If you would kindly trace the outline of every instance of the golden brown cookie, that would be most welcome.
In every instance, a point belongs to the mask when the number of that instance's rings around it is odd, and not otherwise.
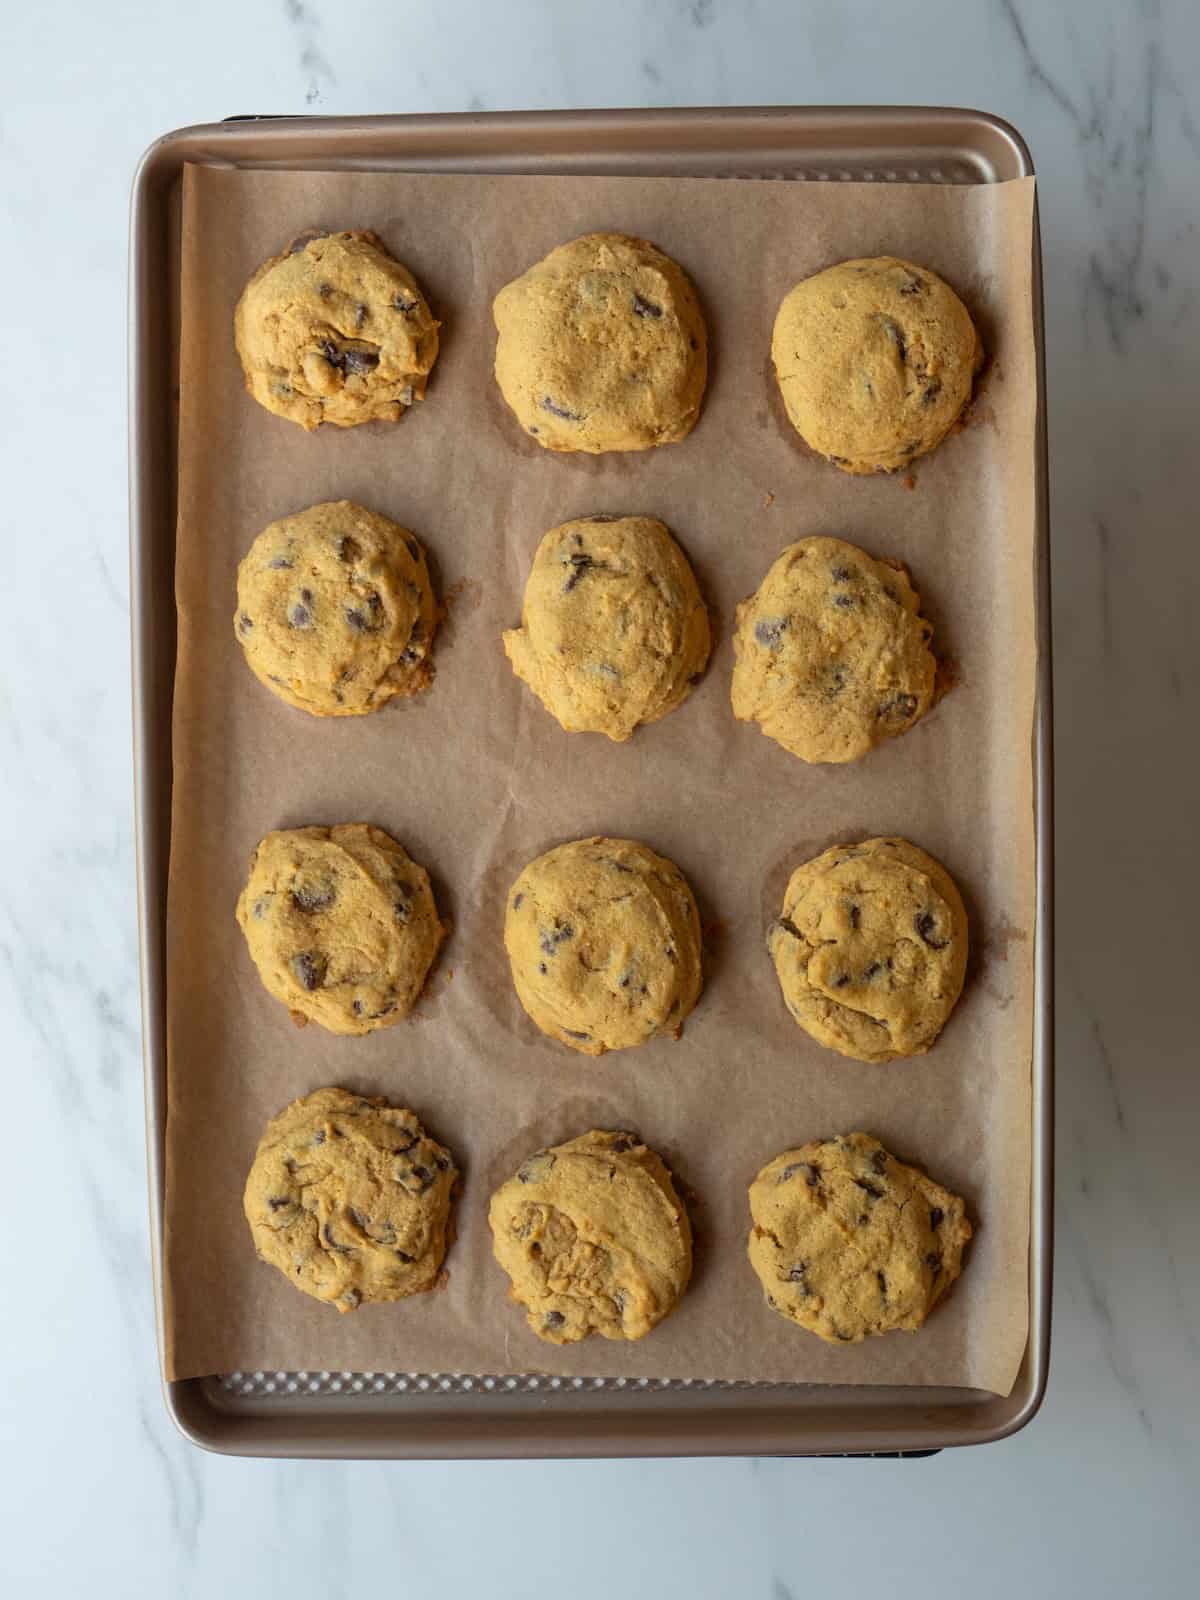
[[[763,733],[806,762],[848,762],[860,758],[876,745],[906,731],[929,709],[933,699],[936,663],[929,646],[933,627],[919,614],[920,600],[901,563],[873,559],[857,547],[837,539],[813,536],[788,547],[771,566],[757,592],[737,607],[731,704],[737,719],[758,722]]]
[[[657,721],[681,704],[704,671],[710,644],[709,620],[691,566],[663,523],[651,517],[599,514],[569,522],[548,532],[538,546],[525,591],[521,628],[504,632],[504,647],[514,669],[567,731],[599,732],[616,741],[627,740],[638,725]]]
[[[450,1153],[428,1136],[412,1112],[336,1088],[324,1088],[292,1103],[270,1122],[258,1146],[245,1188],[243,1204],[259,1257],[280,1270],[296,1288],[345,1312],[369,1302],[393,1301],[430,1289],[437,1281],[447,1247],[451,1202],[458,1175]]]
[[[285,702],[318,716],[361,715],[378,709],[392,697],[412,695],[427,688],[433,677],[431,651],[438,615],[423,548],[413,534],[382,516],[347,500],[316,505],[274,522],[259,534],[239,567],[235,632],[252,670],[262,683]]]
[[[415,401],[424,398],[427,379],[438,354],[438,326],[411,272],[389,254],[379,237],[366,230],[307,235],[257,269],[239,300],[235,315],[235,340],[249,393],[266,409],[312,430],[325,421],[345,428],[374,420],[398,421]]]
[[[967,917],[956,885],[941,864],[903,838],[874,838],[855,845],[836,845],[799,867],[788,882],[781,915],[769,929],[768,946],[788,1009],[802,1028],[821,1044],[860,1061],[883,1062],[926,1052],[940,1033],[962,990],[968,947]]]
[[[774,326],[772,357],[789,418],[807,444],[845,471],[858,474],[898,470],[935,447],[955,424],[971,395],[973,378],[983,361],[982,345],[968,311],[948,284],[929,269],[887,256],[842,262],[798,283],[782,301]]]
[[[498,333],[494,372],[502,394],[526,432],[547,450],[595,452],[641,450],[684,439],[698,418],[707,372],[707,334],[691,283],[678,264],[645,240],[617,234],[588,234],[559,247],[501,290],[492,308]]]
[[[595,1332],[609,1339],[639,1340],[674,1309],[689,1283],[693,1261],[689,1220],[662,1159],[631,1133],[593,1130],[564,1144],[533,1154],[492,1196],[489,1213],[495,1258],[511,1279],[510,1297],[526,1308],[528,1325],[542,1339],[555,1344],[574,1343]]]
[[[444,935],[427,875],[385,831],[361,822],[330,827],[314,826],[268,833],[255,849],[236,915],[265,989],[289,1008],[295,1021],[313,1020],[337,1035],[362,1035],[400,1021],[415,1005]]]
[[[961,1272],[962,1252],[972,1233],[962,1200],[913,1167],[900,1163],[867,1133],[853,1133],[783,1152],[762,1169],[748,1191],[753,1224],[749,1239],[749,1258],[773,1310],[826,1341],[848,1343],[897,1330],[916,1331]]]
[[[524,1010],[544,1033],[591,1057],[637,1045],[661,1035],[677,1037],[702,988],[699,914],[690,888],[677,866],[637,841],[594,837],[562,844],[529,863],[512,886],[507,903],[504,938],[516,990]]]

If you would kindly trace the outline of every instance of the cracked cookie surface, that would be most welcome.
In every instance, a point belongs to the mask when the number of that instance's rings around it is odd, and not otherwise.
[[[451,1203],[458,1175],[450,1153],[428,1136],[412,1111],[330,1086],[292,1103],[270,1122],[260,1141],[245,1187],[243,1205],[259,1257],[281,1271],[297,1289],[346,1313],[365,1303],[397,1300],[434,1287],[447,1249]]]
[[[315,505],[271,524],[258,535],[239,567],[235,634],[254,673],[268,689],[289,704],[318,716],[361,715],[378,709],[392,698],[422,692],[432,680],[431,648],[438,615],[423,547],[412,533],[382,516],[346,500]]]
[[[790,421],[808,445],[843,470],[857,474],[899,470],[936,446],[951,429],[970,398],[974,376],[982,364],[983,349],[969,313],[951,287],[929,269],[887,256],[842,262],[798,283],[782,301],[774,326],[771,356]]]
[[[504,938],[518,999],[538,1029],[577,1051],[592,1056],[641,1044],[662,1034],[677,1038],[702,989],[699,913],[691,890],[679,868],[638,841],[594,837],[561,844],[528,864],[512,886],[507,899]]]
[[[251,857],[247,882],[238,900],[236,915],[264,987],[302,1022],[310,1019],[338,1035],[362,1035],[400,1021],[415,1005],[444,936],[427,874],[388,833],[369,824],[357,823],[276,831],[264,836]]]
[[[532,1154],[492,1196],[489,1212],[495,1258],[511,1279],[510,1297],[526,1309],[528,1325],[538,1337],[555,1344],[574,1343],[595,1332],[609,1339],[639,1340],[672,1311],[687,1287],[693,1266],[690,1220],[661,1158],[632,1133],[593,1130],[567,1143]]]
[[[344,428],[375,420],[398,421],[415,401],[423,399],[428,376],[438,355],[438,324],[410,271],[389,254],[379,237],[368,231],[345,231],[302,238],[258,268],[245,288],[235,311],[235,341],[249,393],[265,408],[312,431],[325,421]]]
[[[527,434],[546,450],[593,453],[642,450],[684,439],[698,418],[707,375],[707,334],[693,287],[678,264],[645,240],[618,234],[598,233],[583,236],[555,249],[498,293],[493,308],[497,334],[495,377],[503,396]]]
[[[913,726],[933,704],[936,664],[929,646],[933,627],[919,614],[920,600],[902,564],[874,559],[853,545],[835,538],[811,537],[789,546],[774,562],[756,593],[737,606],[731,698],[735,718],[758,723],[763,733],[810,764],[850,762]]]
[[[753,1224],[749,1237],[748,1255],[771,1309],[830,1343],[852,1343],[897,1330],[915,1331],[961,1273],[963,1248],[973,1233],[962,1201],[918,1169],[898,1161],[874,1137],[861,1132],[813,1142],[778,1155],[761,1170],[748,1191]]]
[[[767,942],[785,1001],[795,1021],[818,1042],[842,1054],[865,1062],[883,1062],[926,1052],[937,1038],[962,990],[968,947],[967,918],[958,889],[942,865],[905,839],[884,837],[833,847],[800,866],[789,879],[780,916],[770,927]]]
[[[628,739],[638,725],[659,720],[685,700],[707,663],[710,641],[709,618],[689,563],[663,523],[651,517],[600,515],[571,521],[547,532],[538,546],[525,590],[521,627],[503,633],[504,648],[514,669],[566,731],[598,732],[617,742]]]

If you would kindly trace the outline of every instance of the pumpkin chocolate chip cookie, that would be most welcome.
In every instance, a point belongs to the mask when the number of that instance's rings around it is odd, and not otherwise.
[[[956,885],[941,864],[903,838],[873,838],[856,845],[836,845],[799,867],[788,882],[781,915],[771,926],[767,941],[786,1005],[797,1023],[821,1044],[859,1061],[882,1062],[926,1052],[940,1033],[962,990],[968,947],[967,917]]]
[[[812,537],[789,546],[774,562],[756,593],[737,607],[731,704],[736,718],[757,722],[763,733],[806,762],[842,763],[859,759],[875,746],[910,729],[933,701],[936,663],[929,646],[933,628],[920,614],[920,599],[901,563],[873,559],[855,546],[834,538]]]
[[[388,253],[379,237],[368,231],[345,231],[306,236],[256,269],[240,299],[235,314],[235,340],[249,393],[266,409],[312,430],[325,421],[344,428],[375,420],[398,421],[415,401],[423,399],[428,376],[438,355],[438,326],[411,272]]]
[[[526,432],[547,450],[592,453],[641,450],[684,439],[698,419],[707,374],[707,335],[692,285],[678,264],[645,240],[617,234],[595,232],[562,245],[501,290],[493,305],[497,336],[495,374],[501,393]]]
[[[267,1125],[245,1185],[243,1205],[259,1257],[280,1270],[297,1289],[346,1313],[365,1303],[393,1301],[430,1289],[438,1279],[447,1247],[451,1203],[458,1175],[450,1153],[428,1136],[412,1111],[332,1087],[319,1090],[289,1105]]]
[[[271,524],[259,534],[239,567],[235,634],[256,677],[279,698],[316,716],[358,716],[378,709],[390,699],[422,692],[432,680],[431,648],[438,615],[423,548],[412,533],[380,515],[346,500],[315,505]]]
[[[843,470],[857,474],[899,470],[936,446],[952,428],[970,397],[974,376],[983,362],[983,348],[969,313],[951,287],[929,269],[887,256],[842,262],[798,283],[782,301],[774,326],[772,354],[780,390],[791,422],[808,445]]]
[[[691,890],[679,868],[638,841],[594,837],[562,844],[528,864],[509,891],[504,934],[514,985],[523,1008],[543,1032],[587,1056],[635,1046],[662,1034],[677,1038],[702,989],[700,920]]]
[[[537,550],[525,591],[521,628],[503,633],[504,647],[514,669],[567,731],[600,732],[616,742],[628,739],[638,725],[657,721],[681,704],[701,675],[709,654],[709,618],[689,563],[663,523],[651,517],[600,515],[571,521],[546,533]]]
[[[510,1297],[526,1308],[528,1326],[542,1339],[555,1344],[574,1343],[595,1332],[608,1339],[640,1340],[673,1310],[690,1282],[693,1240],[687,1215],[662,1159],[633,1133],[593,1130],[564,1144],[534,1153],[492,1196],[489,1213],[495,1258],[511,1279]]]
[[[778,1155],[761,1170],[748,1190],[753,1224],[749,1237],[749,1257],[771,1309],[828,1342],[852,1343],[897,1330],[916,1331],[961,1272],[963,1248],[973,1234],[962,1200],[916,1169],[897,1160],[867,1133],[854,1133],[814,1142]]]
[[[236,916],[265,989],[288,1007],[298,1024],[311,1019],[335,1034],[360,1035],[397,1023],[413,1009],[444,936],[427,874],[386,832],[365,823],[324,827],[315,826],[269,833],[251,856],[248,879],[237,904]]]

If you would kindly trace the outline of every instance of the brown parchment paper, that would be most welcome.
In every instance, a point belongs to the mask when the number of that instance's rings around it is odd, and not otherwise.
[[[173,825],[168,929],[169,1088],[165,1301],[169,1377],[258,1368],[507,1372],[1011,1387],[1026,1343],[1034,851],[1032,795],[1035,360],[1031,303],[1032,181],[968,187],[656,179],[251,172],[192,167],[185,183]],[[550,455],[522,435],[493,386],[491,301],[498,288],[558,243],[593,228],[642,234],[679,259],[696,283],[713,336],[710,380],[702,420],[686,442],[639,455]],[[732,612],[785,544],[811,533],[833,533],[908,563],[958,685],[915,730],[850,767],[807,767],[730,714]],[[336,1083],[413,1107],[466,1173],[444,1288],[404,1303],[337,1316],[257,1261],[241,1211],[242,1186],[262,1127],[291,1098]],[[839,259],[882,253],[912,258],[946,275],[975,313],[992,360],[968,426],[902,478],[851,479],[807,454],[786,426],[768,366],[772,318],[794,281]],[[748,1181],[782,1147],[862,1127],[966,1196],[977,1228],[961,1282],[921,1333],[831,1349],[769,1312],[745,1257]],[[232,635],[236,563],[267,521],[338,496],[359,500],[418,532],[450,607],[429,695],[363,719],[315,720],[276,701],[251,676]],[[763,940],[793,866],[834,842],[901,833],[942,859],[961,886],[972,920],[973,955],[961,1004],[928,1056],[885,1066],[857,1065],[817,1046],[786,1014]],[[665,519],[691,557],[714,614],[716,644],[706,679],[683,708],[624,744],[562,732],[506,666],[499,633],[518,620],[528,562],[547,527],[595,511],[652,513]],[[696,891],[706,929],[706,989],[682,1036],[591,1061],[544,1038],[522,1014],[500,938],[505,891],[524,863],[556,842],[594,833],[639,837],[678,862]],[[490,1254],[487,1196],[527,1152],[595,1126],[633,1126],[662,1153],[693,1200],[696,1276],[679,1310],[643,1342],[550,1347],[529,1333]],[[389,829],[429,870],[453,933],[413,1019],[363,1040],[297,1027],[260,986],[233,917],[251,848],[270,828],[363,819]],[[233,305],[252,270],[305,226],[372,227],[416,274],[444,328],[427,400],[400,424],[306,433],[259,408],[245,393],[232,339]]]

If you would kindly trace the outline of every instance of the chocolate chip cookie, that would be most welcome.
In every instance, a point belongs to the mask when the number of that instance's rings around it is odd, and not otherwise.
[[[312,431],[324,421],[344,428],[375,420],[398,421],[414,402],[424,398],[427,379],[438,354],[438,324],[410,271],[389,254],[379,237],[367,230],[306,235],[256,269],[240,299],[235,314],[235,340],[249,393],[265,408]]]
[[[908,730],[933,704],[936,663],[929,646],[933,627],[920,615],[920,599],[901,563],[874,559],[853,545],[834,538],[811,537],[789,546],[772,565],[757,592],[737,607],[731,704],[736,718],[757,722],[763,733],[808,763],[841,763],[859,759],[873,747]]]
[[[527,1014],[543,1032],[587,1056],[635,1046],[661,1035],[677,1037],[702,988],[699,914],[690,888],[677,867],[638,841],[593,837],[562,844],[529,863],[513,885],[507,900],[504,938],[517,995]]]
[[[547,533],[539,545],[526,586],[521,628],[504,632],[503,643],[512,666],[567,731],[600,732],[616,742],[628,739],[638,725],[657,721],[682,703],[704,671],[710,644],[709,617],[689,563],[663,523],[651,517],[600,514],[569,522]]]
[[[438,616],[424,551],[416,536],[388,519],[346,500],[316,505],[271,524],[259,534],[239,567],[235,634],[253,671],[263,684],[285,702],[318,716],[351,716],[375,711],[392,698],[426,690],[432,679],[431,649]]]
[[[774,326],[772,357],[788,416],[806,444],[845,471],[857,474],[899,470],[936,446],[954,425],[971,395],[973,378],[983,361],[983,348],[969,313],[951,287],[930,270],[889,256],[842,262],[798,283],[782,301]]]
[[[413,1112],[331,1086],[290,1104],[267,1125],[245,1185],[243,1205],[259,1257],[280,1270],[297,1289],[346,1313],[365,1303],[394,1301],[432,1288],[439,1277],[447,1246],[451,1203],[458,1175],[450,1153],[427,1135]]]
[[[268,833],[250,859],[248,880],[237,903],[236,916],[265,989],[288,1007],[295,1022],[312,1020],[335,1034],[362,1035],[400,1021],[414,1007],[444,936],[427,874],[384,830],[357,822],[329,827],[314,826]]]
[[[492,1196],[489,1214],[495,1258],[511,1279],[510,1297],[526,1308],[528,1326],[544,1341],[560,1345],[577,1342],[595,1332],[608,1339],[639,1340],[673,1310],[690,1282],[693,1242],[688,1218],[663,1160],[633,1133],[593,1130],[564,1144],[534,1153]]]
[[[860,1061],[883,1062],[926,1052],[937,1038],[962,990],[968,947],[967,917],[956,885],[941,864],[903,838],[873,838],[856,845],[836,845],[796,869],[787,886],[781,916],[771,925],[767,942],[787,1007],[798,1024],[821,1044]]]
[[[559,247],[499,292],[492,307],[498,334],[494,372],[502,394],[528,435],[547,450],[595,452],[642,450],[683,439],[698,419],[707,373],[707,332],[691,283],[678,264],[645,240],[612,233],[587,234]]]
[[[748,1190],[753,1224],[749,1239],[749,1257],[772,1309],[827,1342],[850,1343],[897,1330],[916,1331],[961,1272],[963,1248],[973,1233],[962,1200],[913,1167],[897,1161],[869,1134],[853,1133],[837,1138],[815,1141],[779,1155],[762,1169]]]

